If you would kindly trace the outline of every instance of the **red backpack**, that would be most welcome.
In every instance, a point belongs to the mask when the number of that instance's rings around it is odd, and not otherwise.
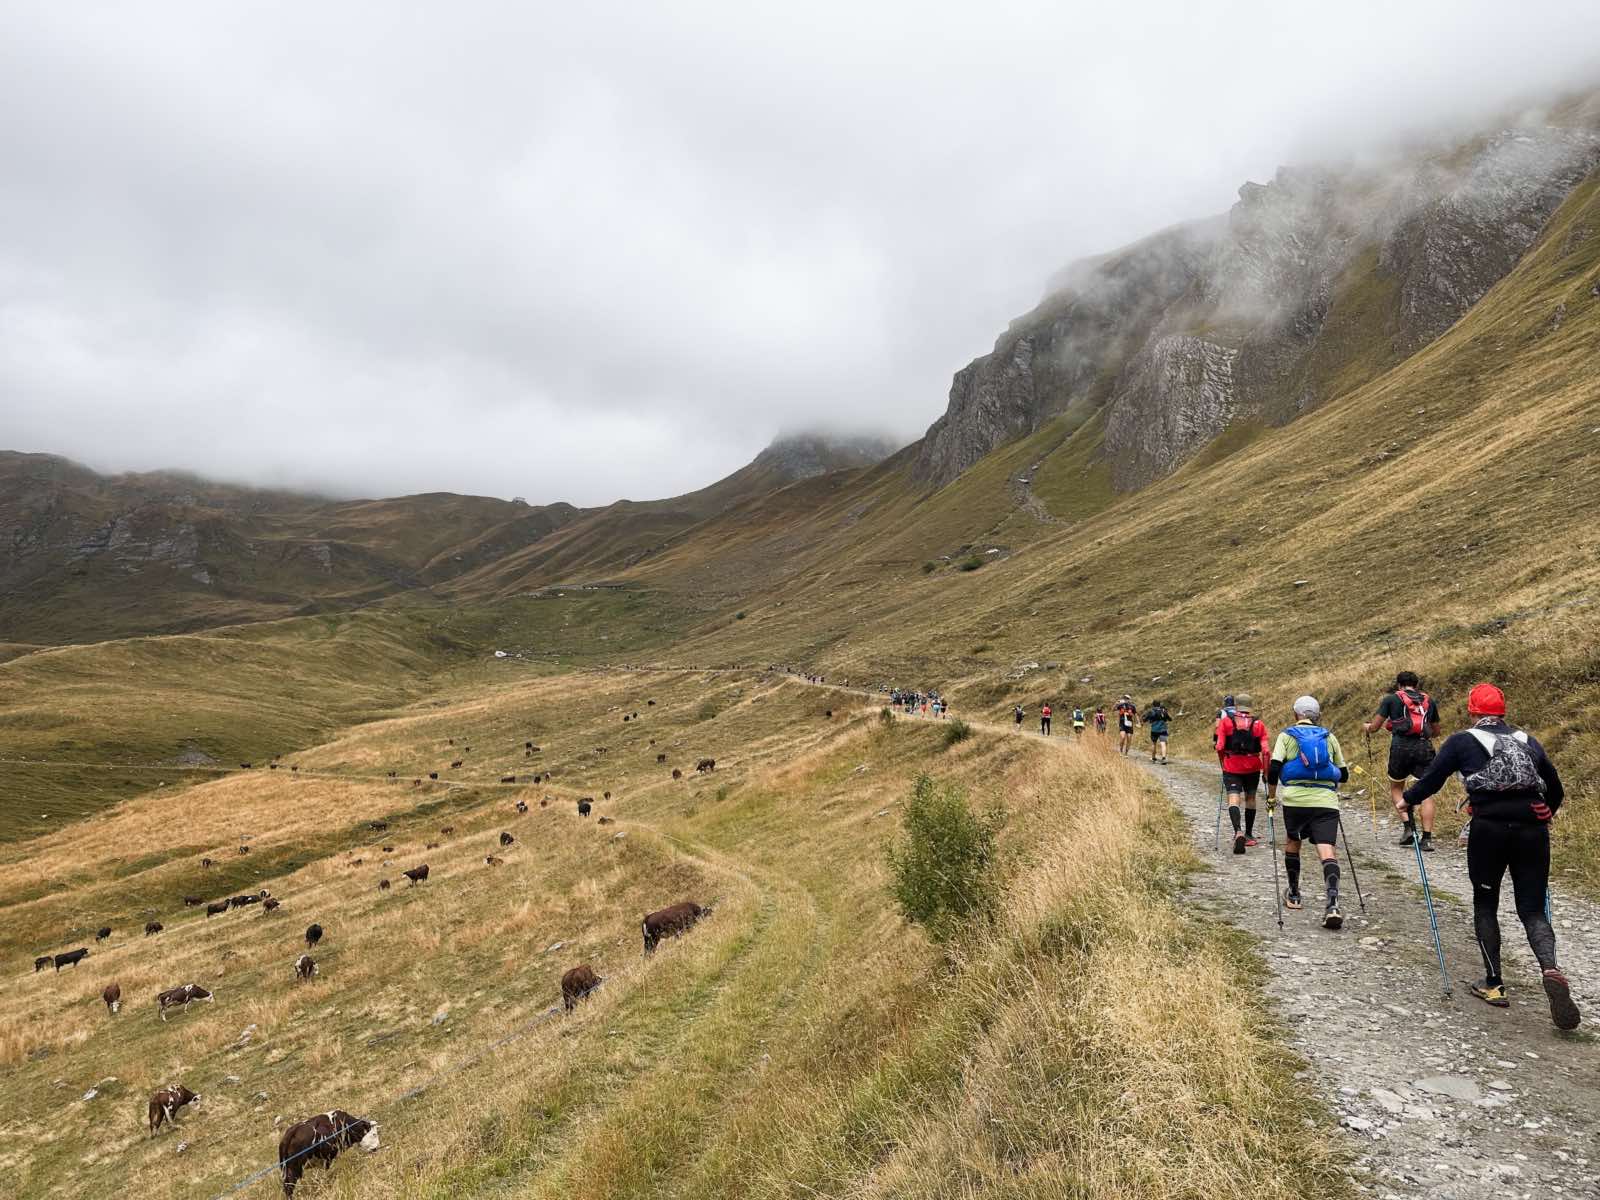
[[[1427,693],[1408,688],[1397,690],[1395,694],[1403,707],[1404,715],[1400,719],[1390,718],[1387,722],[1389,731],[1415,737],[1424,735],[1427,727],[1430,699]]]

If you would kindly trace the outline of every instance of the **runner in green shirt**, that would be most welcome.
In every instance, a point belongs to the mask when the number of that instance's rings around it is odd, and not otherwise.
[[[1340,808],[1337,788],[1348,779],[1348,765],[1336,736],[1318,724],[1321,708],[1315,697],[1302,696],[1292,705],[1296,723],[1281,732],[1275,744],[1268,767],[1268,805],[1271,812],[1281,786],[1283,795],[1285,836],[1284,861],[1288,887],[1284,902],[1287,908],[1299,911],[1304,905],[1299,891],[1301,842],[1309,839],[1314,845],[1323,869],[1327,905],[1322,925],[1329,930],[1341,929],[1343,920],[1339,905],[1340,866],[1336,855]]]

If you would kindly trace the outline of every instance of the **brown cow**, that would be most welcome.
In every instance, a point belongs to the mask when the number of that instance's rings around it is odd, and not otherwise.
[[[152,921],[146,924],[144,930],[145,936],[150,936],[163,930],[163,925],[159,922]]]
[[[672,771],[672,778],[679,781],[682,777],[682,771],[675,767]]]
[[[686,900],[646,915],[642,921],[645,954],[652,953],[660,941],[667,937],[677,937],[694,925],[697,921],[711,914],[712,906],[703,906]]]
[[[185,906],[199,906],[204,902],[202,897],[190,896],[183,896],[183,902]]]
[[[191,1003],[198,1001],[214,1001],[214,994],[194,983],[190,983],[159,993],[157,998],[158,1012],[163,1022],[167,1019],[166,1014],[169,1009],[181,1006],[186,1010]]]
[[[667,760],[667,756],[665,753],[661,753],[656,756],[656,760],[658,764],[664,764]]]
[[[149,1100],[148,1113],[149,1132],[153,1136],[164,1122],[175,1125],[176,1115],[181,1108],[201,1102],[201,1096],[181,1085],[173,1085],[155,1092]]]
[[[407,870],[401,873],[413,884],[427,880],[429,873],[428,865],[424,863],[414,868]]]
[[[454,826],[443,826],[440,831],[442,835],[447,836],[452,835],[454,831]]]
[[[492,867],[503,865],[504,860],[492,855],[485,857],[485,864]]]
[[[463,760],[457,760],[451,761],[450,768],[453,769],[459,769],[463,764]]]
[[[697,772],[704,773],[709,773],[715,770],[715,758],[702,758],[697,762],[696,767]]]
[[[227,912],[231,906],[230,901],[225,900],[217,902],[209,903],[206,906],[206,913],[207,917]]]
[[[105,987],[102,992],[102,999],[106,1005],[110,1014],[115,1015],[120,1009],[121,992],[120,985],[116,982],[112,982]]]
[[[317,972],[318,968],[313,959],[308,954],[301,954],[295,962],[295,972],[297,981],[309,981]]]
[[[378,890],[383,891],[390,890],[391,886],[391,881],[386,878],[380,880],[378,886]]]
[[[603,825],[607,825],[613,823],[612,818],[605,816],[598,817],[598,824]]]
[[[602,978],[595,973],[590,964],[586,963],[566,971],[561,978],[561,991],[564,1009],[568,1013],[573,1011],[577,1002],[601,984]]]
[[[612,797],[610,791],[604,791],[602,798],[606,801],[610,801]]]
[[[263,901],[263,914],[269,913],[278,908],[281,902],[274,898],[269,897]]]
[[[440,843],[429,842],[425,844],[425,849],[430,850],[439,848]]]
[[[202,868],[209,868],[215,864],[212,859],[208,857],[203,857],[201,860],[201,864]]]
[[[378,1150],[380,1143],[378,1125],[370,1120],[357,1118],[342,1110],[335,1109],[290,1126],[279,1139],[278,1162],[283,1175],[283,1189],[286,1197],[291,1197],[306,1167],[313,1162],[320,1162],[325,1170],[330,1168],[339,1152],[358,1145],[369,1153]]]
[[[501,777],[500,782],[503,784],[513,784],[517,781],[515,775],[509,775],[507,776]]]

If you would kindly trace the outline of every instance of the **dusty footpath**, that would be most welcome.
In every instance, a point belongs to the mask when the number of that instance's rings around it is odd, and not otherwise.
[[[1387,788],[1382,789],[1376,850],[1366,797],[1347,803],[1344,817],[1367,910],[1363,915],[1348,865],[1340,883],[1344,930],[1322,930],[1322,875],[1309,851],[1302,883],[1306,905],[1301,912],[1284,911],[1284,931],[1279,932],[1263,798],[1258,847],[1236,857],[1226,836],[1214,851],[1217,773],[1198,765],[1149,766],[1188,818],[1194,844],[1214,869],[1195,878],[1192,902],[1260,938],[1270,973],[1268,985],[1296,1048],[1311,1063],[1306,1082],[1323,1093],[1361,1146],[1362,1186],[1375,1196],[1473,1200],[1600,1196],[1600,920],[1600,908],[1554,890],[1553,909],[1559,956],[1586,1021],[1575,1035],[1556,1032],[1506,882],[1502,896],[1504,963],[1511,1008],[1492,1009],[1466,991],[1483,973],[1472,931],[1465,853],[1452,839],[1426,858],[1454,995],[1445,998],[1412,849],[1396,846],[1399,824],[1384,817]]]

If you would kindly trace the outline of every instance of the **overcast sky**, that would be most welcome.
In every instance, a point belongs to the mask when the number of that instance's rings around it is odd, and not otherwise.
[[[1036,300],[1055,269],[1182,219],[1226,210],[1242,180],[1449,120],[1471,120],[1525,93],[1600,74],[1595,0],[1348,0],[1335,6],[1249,0],[975,3],[958,12],[933,4],[453,3],[0,3],[0,447],[62,453],[104,470],[182,467],[220,478],[374,495],[438,489],[592,503],[688,491],[742,465],[780,429],[825,425],[915,437],[944,409],[950,376]]]

